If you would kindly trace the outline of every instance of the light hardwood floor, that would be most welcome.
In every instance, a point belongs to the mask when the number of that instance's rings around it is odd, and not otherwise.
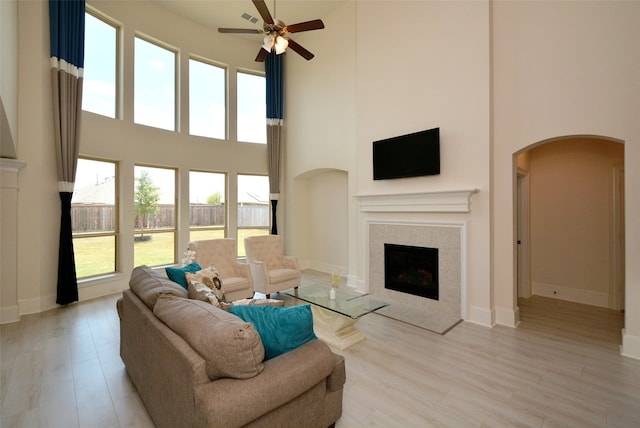
[[[542,298],[520,301],[522,324],[515,329],[498,326],[492,329],[464,322],[443,336],[374,314],[365,316],[356,325],[367,335],[367,340],[339,353],[345,356],[347,364],[347,381],[344,393],[344,412],[336,427],[508,427],[521,426],[544,427],[640,427],[640,361],[619,356],[619,347],[623,316],[614,311]],[[20,322],[1,326],[1,427],[138,427],[153,426],[134,388],[128,378],[118,354],[119,323],[115,308],[116,296],[110,296],[35,315],[24,316]]]

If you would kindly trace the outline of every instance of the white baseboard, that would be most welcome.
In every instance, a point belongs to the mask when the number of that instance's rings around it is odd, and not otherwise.
[[[19,321],[20,315],[19,308],[16,304],[15,306],[0,307],[0,324],[6,324],[15,322]]]
[[[482,325],[489,327],[492,327],[494,323],[494,312],[490,310],[472,306],[469,306],[467,313],[467,318],[464,320],[466,321]]]
[[[640,360],[640,336],[634,336],[626,333],[626,329],[622,328],[622,336],[621,355],[632,358]]]
[[[609,308],[609,297],[608,293],[590,291],[555,285],[537,282],[532,282],[532,294],[535,295],[584,304],[595,306]]]
[[[509,327],[517,327],[520,321],[519,316],[519,308],[511,309],[495,307],[495,312],[496,317],[495,321],[497,324]]]

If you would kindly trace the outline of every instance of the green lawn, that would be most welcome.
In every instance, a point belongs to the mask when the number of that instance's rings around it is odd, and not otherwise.
[[[115,272],[115,237],[93,237],[91,238],[79,238],[73,239],[77,277],[80,278]],[[148,241],[134,243],[134,266],[145,264],[149,266],[167,265],[174,263],[174,233],[154,233],[152,239]],[[267,235],[270,231],[261,229],[239,229],[238,234],[238,252],[240,257],[245,257],[244,238],[248,236]],[[191,231],[190,240],[215,239],[224,237],[224,230],[205,230],[201,231]],[[184,250],[179,250],[177,257],[179,263]]]

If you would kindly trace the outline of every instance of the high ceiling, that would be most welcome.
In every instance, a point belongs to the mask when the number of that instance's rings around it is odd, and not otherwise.
[[[262,29],[263,22],[253,3],[249,0],[154,0],[158,4],[176,14],[181,15],[201,24],[215,29],[219,27],[234,28],[251,28]],[[265,0],[272,16],[288,24],[292,24],[317,19],[322,19],[348,0]],[[256,23],[252,23],[241,15],[247,14],[258,19]]]

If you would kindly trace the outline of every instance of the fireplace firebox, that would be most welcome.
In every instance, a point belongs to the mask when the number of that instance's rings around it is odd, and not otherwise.
[[[396,291],[410,294],[435,300],[439,300],[438,250],[437,248],[410,246],[385,243],[384,248],[385,278],[385,288]]]

